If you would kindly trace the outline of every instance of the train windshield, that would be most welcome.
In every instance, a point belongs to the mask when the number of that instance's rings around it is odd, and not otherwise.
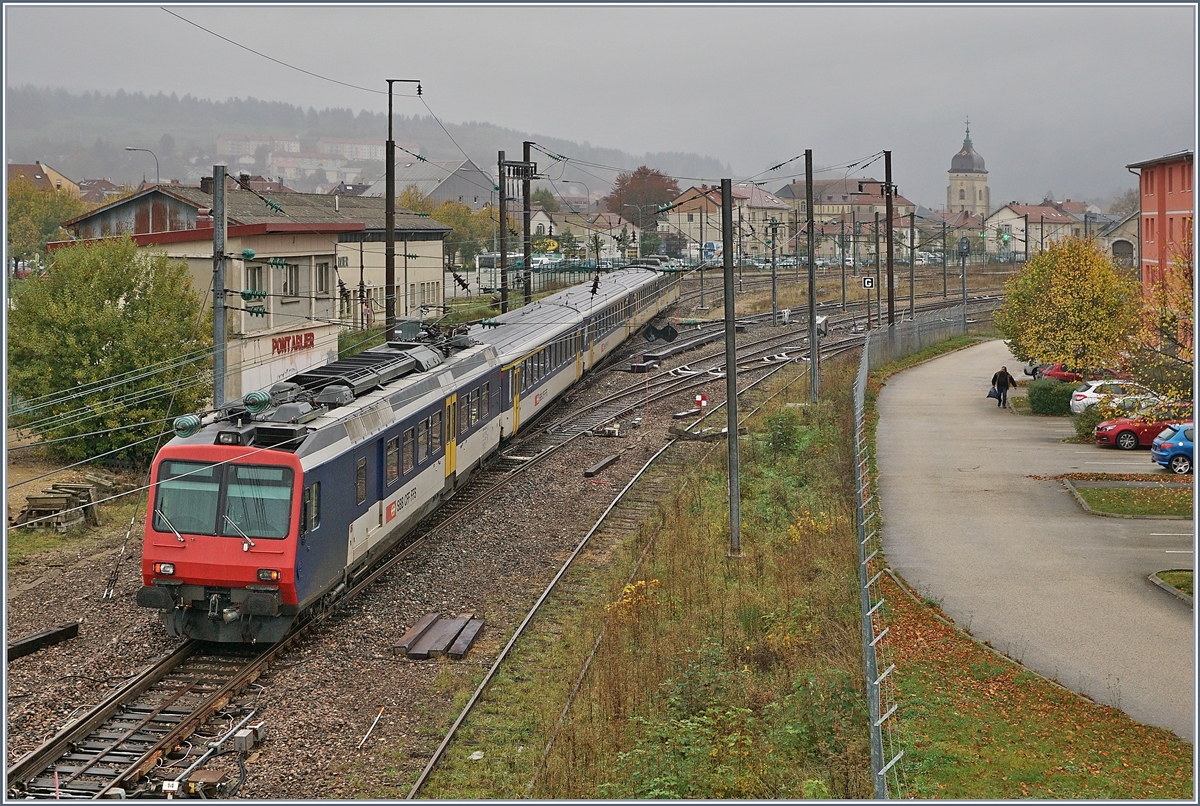
[[[288,467],[233,464],[218,465],[196,462],[168,460],[160,464],[152,527],[157,531],[220,536],[276,539],[286,537],[289,532],[294,472]]]

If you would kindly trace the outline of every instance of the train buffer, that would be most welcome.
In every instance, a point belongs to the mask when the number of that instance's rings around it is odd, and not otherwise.
[[[395,655],[416,660],[422,660],[448,656],[453,659],[462,659],[470,648],[483,625],[482,619],[476,618],[469,614],[450,616],[435,613],[426,615],[410,628],[393,648]]]

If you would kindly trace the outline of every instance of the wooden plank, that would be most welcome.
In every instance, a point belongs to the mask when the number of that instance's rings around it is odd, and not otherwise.
[[[49,646],[77,637],[79,624],[72,622],[58,627],[36,633],[14,641],[7,646],[7,661],[22,657]]]
[[[393,648],[394,654],[404,657],[408,654],[410,650],[432,625],[440,619],[441,614],[434,613],[423,616],[414,626],[410,628]]]
[[[471,618],[470,614],[451,618],[443,618],[433,625],[408,652],[408,657],[416,659],[436,658],[444,655],[449,647]]]
[[[473,644],[477,636],[483,625],[482,619],[472,618],[463,629],[450,648],[447,653],[450,658],[457,660],[461,660]]]
[[[584,471],[584,477],[589,478],[594,477],[606,468],[616,462],[619,458],[619,454],[606,457],[594,465]]]

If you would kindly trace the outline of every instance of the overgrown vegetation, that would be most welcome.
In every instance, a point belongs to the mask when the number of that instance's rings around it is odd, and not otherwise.
[[[742,440],[742,558],[728,559],[727,484],[722,450],[714,451],[634,545],[619,553],[616,563],[592,569],[599,578],[571,588],[607,591],[602,597],[568,606],[519,644],[518,660],[495,680],[424,793],[431,797],[640,798],[865,798],[872,793],[857,591],[857,562],[851,477],[853,360],[826,365],[821,405],[790,408],[807,397],[807,386],[799,382],[750,423],[750,436]],[[594,661],[542,768],[540,756],[556,724],[568,691],[602,624],[604,633]],[[655,540],[628,586],[644,540]],[[478,763],[467,758],[475,748],[486,757]]]

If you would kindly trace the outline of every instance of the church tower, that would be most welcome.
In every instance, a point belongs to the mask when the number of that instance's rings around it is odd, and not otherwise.
[[[987,174],[982,157],[974,150],[970,136],[968,120],[965,138],[961,150],[953,156],[949,173],[946,208],[950,212],[966,211],[985,218],[990,212],[990,194],[987,184]]]

